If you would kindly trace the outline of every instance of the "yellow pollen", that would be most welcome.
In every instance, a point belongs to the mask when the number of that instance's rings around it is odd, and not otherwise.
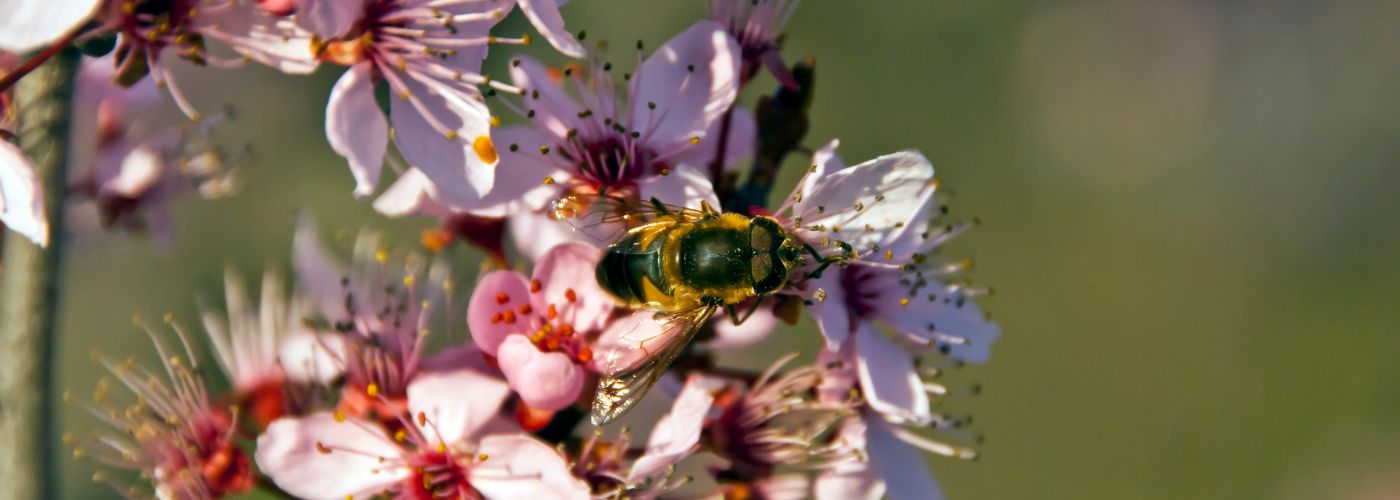
[[[483,453],[478,455],[478,461],[484,461],[488,459],[489,457],[487,454]]]
[[[415,277],[412,275],[408,275],[403,278],[403,282],[404,286],[409,287],[413,287],[415,283]]]
[[[472,147],[479,158],[484,162],[490,164],[495,164],[498,160],[498,154],[490,137],[483,135],[473,140]]]
[[[700,142],[700,137],[696,136],[690,139],[690,143],[693,145],[701,143]]]
[[[447,446],[443,443],[439,443],[437,446],[437,452],[440,453],[446,453],[447,450]]]
[[[554,178],[551,176],[547,176],[546,178],[545,176],[543,183],[547,185],[554,184],[555,182]]]
[[[387,252],[384,250],[377,250],[374,255],[375,260],[382,264],[387,262],[388,256]]]
[[[337,410],[333,414],[334,420],[337,422],[344,422],[346,419],[346,414],[342,411]]]
[[[490,119],[490,126],[495,127],[496,127],[500,126],[501,122],[501,120],[499,116],[492,116]]]
[[[450,140],[458,137],[458,135],[457,131],[453,130],[448,130],[445,134],[446,138]]]
[[[524,34],[521,39],[521,43],[524,45],[530,45],[532,40],[530,35],[528,34]]]
[[[399,92],[399,97],[405,100],[409,100],[411,96],[411,94],[408,89],[404,89]]]
[[[377,397],[379,394],[379,386],[375,383],[369,383],[366,388],[366,394],[370,397]]]
[[[395,440],[400,442],[405,441],[407,436],[405,430],[401,429],[395,432],[394,436],[393,436]]]
[[[910,299],[906,297],[900,300],[900,305],[901,307],[905,307],[909,305],[910,301]]]
[[[893,254],[892,250],[887,249],[885,252],[884,257],[886,260],[890,260],[893,258]]]

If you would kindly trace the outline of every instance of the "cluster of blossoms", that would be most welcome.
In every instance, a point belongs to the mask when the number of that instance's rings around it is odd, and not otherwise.
[[[262,488],[302,498],[552,498],[700,496],[735,498],[938,498],[942,494],[923,457],[976,458],[970,418],[944,412],[944,403],[978,391],[939,382],[943,372],[987,360],[1000,330],[975,303],[986,291],[956,277],[971,261],[940,258],[943,244],[976,224],[947,217],[930,161],[908,150],[847,167],[834,140],[812,151],[801,147],[814,77],[811,62],[784,63],[781,35],[797,0],[709,0],[707,15],[651,51],[638,40],[636,67],[624,72],[569,34],[554,0],[53,0],[33,0],[0,24],[0,51],[42,50],[28,61],[0,52],[0,67],[22,72],[72,43],[106,55],[83,62],[73,122],[93,130],[72,155],[91,166],[71,190],[92,200],[103,224],[150,230],[157,242],[172,239],[168,202],[187,193],[223,196],[237,184],[230,168],[237,156],[214,146],[210,130],[226,116],[201,114],[181,92],[170,69],[175,63],[227,67],[254,61],[291,74],[309,74],[324,62],[347,67],[330,92],[325,123],[327,142],[349,164],[357,196],[388,216],[437,219],[414,251],[362,232],[347,263],[324,247],[309,219],[301,221],[294,242],[292,292],[275,272],[264,275],[260,297],[249,297],[237,272],[228,273],[225,310],[209,309],[200,319],[230,391],[210,394],[195,339],[172,318],[149,331],[164,366],[157,372],[99,356],[123,391],[106,379],[83,404],[118,432],[68,437],[78,455],[137,472],[159,498],[212,498]],[[770,221],[781,229],[782,260],[755,261],[753,274],[781,264],[783,282],[723,305],[749,310],[744,317],[695,316],[696,341],[660,359],[653,348],[677,333],[655,310],[623,303],[602,279],[616,236],[650,217],[721,216]],[[628,426],[587,429],[582,418],[618,367],[668,366],[647,398],[664,406],[644,442],[633,443]],[[50,242],[39,180],[19,147],[0,139],[0,215],[6,227],[42,245]],[[509,59],[509,83],[480,73],[492,44],[530,44],[531,36],[499,37],[491,31],[516,5],[555,50],[577,60],[555,68],[522,54]],[[758,345],[806,312],[824,337],[816,356],[789,355],[758,371],[727,366],[725,353]],[[492,257],[470,287],[459,287],[444,248],[459,240],[479,245]],[[765,203],[785,156],[811,155],[806,172],[776,208]],[[162,96],[161,88],[193,122],[157,128],[140,112]],[[766,77],[778,88],[750,111],[738,103],[742,90]],[[618,217],[562,201],[608,199],[627,209]],[[14,102],[0,98],[0,130],[19,131]],[[97,476],[131,497],[149,494],[146,488],[106,473]],[[399,167],[390,187],[379,189],[384,164]],[[387,111],[375,99],[381,85],[389,91]],[[504,127],[492,108],[517,117]]]

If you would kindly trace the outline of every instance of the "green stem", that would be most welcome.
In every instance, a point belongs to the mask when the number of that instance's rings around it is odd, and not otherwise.
[[[41,248],[13,232],[4,238],[0,268],[0,498],[54,498],[58,496],[51,486],[56,486],[54,461],[53,362],[57,290],[64,239],[63,208],[66,191],[66,170],[72,90],[79,59],[78,51],[67,48],[15,83],[19,146],[33,162],[43,189],[50,230],[49,247]]]

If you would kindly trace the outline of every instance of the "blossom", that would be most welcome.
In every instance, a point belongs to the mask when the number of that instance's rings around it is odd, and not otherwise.
[[[18,0],[7,2],[4,6],[5,15],[0,17],[0,51],[20,53],[43,47],[58,40],[78,28],[93,15],[101,0]]]
[[[257,440],[256,462],[282,490],[299,497],[332,499],[370,497],[381,494],[393,494],[400,498],[588,498],[588,485],[570,474],[569,465],[554,448],[520,431],[493,431],[493,423],[509,393],[507,386],[497,379],[473,369],[458,369],[419,376],[408,387],[407,414],[391,428],[339,412],[321,412],[298,418],[284,418],[273,423]]]
[[[166,87],[179,109],[195,121],[201,117],[176,83],[169,68],[170,56],[186,59],[195,64],[222,67],[240,66],[246,60],[253,60],[287,73],[306,74],[318,67],[310,49],[310,33],[296,27],[291,21],[271,15],[251,2],[226,1],[221,3],[201,2],[197,0],[175,0],[160,2],[135,0],[107,2],[97,16],[98,26],[89,32],[94,36],[111,31],[119,33],[114,59],[116,67],[115,81],[123,85],[132,85],[149,74],[159,86]],[[208,41],[220,42],[239,54],[239,58],[226,58],[209,50]]]
[[[389,419],[403,409],[408,386],[431,360],[424,358],[424,338],[431,333],[430,321],[452,317],[445,307],[452,286],[447,267],[440,259],[426,266],[422,258],[413,254],[392,258],[375,233],[362,233],[356,239],[352,264],[348,269],[321,247],[313,225],[303,219],[294,238],[294,266],[302,292],[311,300],[312,314],[309,323],[316,325],[315,342],[302,341],[297,348],[282,351],[283,366],[303,365],[302,371],[325,370],[331,372],[315,376],[324,380],[340,376],[345,377],[338,408],[354,415],[371,415]],[[451,331],[451,324],[448,318],[446,330]],[[439,306],[445,310],[437,316]],[[439,356],[453,355],[447,351]]]
[[[377,186],[388,145],[389,129],[392,122],[396,144],[403,157],[431,180],[432,188],[464,199],[476,199],[493,186],[498,155],[490,134],[491,116],[476,85],[489,82],[479,71],[489,43],[523,42],[491,36],[489,31],[501,14],[486,2],[439,2],[435,4],[398,0],[303,0],[297,14],[298,23],[317,35],[316,52],[320,59],[349,67],[333,87],[326,110],[326,135],[334,151],[347,159],[356,182],[355,196],[369,196]],[[387,121],[375,99],[375,89],[380,81],[386,82],[392,96]]]
[[[742,79],[746,82],[755,75],[760,64],[767,68],[784,86],[794,89],[799,85],[782,60],[780,52],[782,31],[799,4],[799,0],[708,0],[708,14],[710,19],[722,23],[739,44],[743,56]]]
[[[40,246],[46,246],[49,238],[47,216],[45,212],[43,192],[33,165],[18,147],[0,138],[0,220],[6,228],[24,236]]]
[[[610,62],[586,71],[569,67],[559,72],[523,55],[510,63],[513,82],[525,92],[522,103],[502,102],[530,121],[529,125],[505,126],[496,131],[493,138],[500,147],[502,175],[482,199],[461,199],[411,185],[420,181],[406,176],[382,200],[381,210],[396,216],[421,210],[426,197],[452,210],[495,216],[535,214],[568,190],[623,192],[633,194],[651,179],[679,171],[683,165],[695,168],[709,165],[716,157],[722,120],[737,98],[739,64],[738,47],[716,22],[701,21],[671,39],[641,63],[634,74],[625,75],[627,96],[619,99],[615,77]],[[735,112],[723,161],[727,166],[752,152],[754,137],[753,119],[746,112]],[[682,206],[688,200],[666,199]],[[577,98],[569,95],[569,88],[577,89]]]
[[[225,287],[226,315],[207,309],[202,311],[201,318],[212,345],[216,360],[230,382],[233,399],[249,411],[254,421],[263,426],[285,413],[296,402],[289,400],[289,380],[280,360],[280,353],[287,339],[295,334],[308,335],[298,331],[297,310],[286,295],[281,277],[271,270],[264,273],[257,302],[250,300],[242,280],[231,268],[225,271]]]
[[[596,371],[593,341],[588,338],[609,326],[614,307],[613,300],[597,284],[594,269],[601,255],[598,249],[589,245],[575,242],[556,246],[540,259],[530,279],[515,271],[492,271],[481,278],[469,302],[467,319],[472,337],[483,352],[494,357],[511,386],[529,407],[544,411],[556,411],[572,404],[580,396],[588,371]]]
[[[904,152],[887,155],[844,170],[832,143],[818,151],[814,165],[781,207],[794,233],[812,246],[848,256],[843,265],[819,272],[809,267],[801,292],[810,301],[809,311],[816,320],[829,350],[837,350],[851,338],[865,396],[874,409],[914,422],[929,422],[928,396],[913,361],[916,355],[935,350],[957,360],[984,363],[1000,330],[970,300],[986,291],[944,281],[948,275],[968,267],[966,260],[940,265],[929,262],[929,254],[943,243],[971,227],[970,223],[943,222],[934,194],[937,184],[932,166],[920,153]],[[895,335],[888,339],[879,326],[889,327]]]
[[[148,331],[163,364],[163,370],[153,373],[129,360],[120,363],[97,355],[97,360],[130,392],[129,396],[113,393],[111,383],[106,379],[100,381],[90,404],[83,404],[96,416],[118,432],[98,434],[82,440],[65,435],[65,441],[76,446],[75,457],[93,459],[111,466],[139,471],[144,479],[153,483],[159,498],[211,498],[245,492],[253,486],[255,474],[249,459],[235,440],[238,428],[238,412],[213,403],[201,375],[201,367],[179,326],[167,315],[166,322],[176,328],[183,345],[181,351],[169,352],[154,332]],[[110,484],[124,494],[132,494],[100,472],[95,478]]]

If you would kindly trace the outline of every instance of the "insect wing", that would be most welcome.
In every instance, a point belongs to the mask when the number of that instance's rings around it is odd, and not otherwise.
[[[593,242],[600,245],[610,243],[627,231],[668,216],[674,216],[681,221],[704,218],[704,213],[698,210],[661,203],[655,200],[643,201],[606,194],[588,193],[568,194],[552,203],[552,218],[566,222]]]
[[[601,426],[623,414],[640,401],[694,337],[701,327],[717,311],[717,306],[707,304],[674,313],[653,313],[649,311],[640,311],[626,321],[636,323],[619,337],[618,344],[607,353],[593,403],[590,419],[594,426]]]

